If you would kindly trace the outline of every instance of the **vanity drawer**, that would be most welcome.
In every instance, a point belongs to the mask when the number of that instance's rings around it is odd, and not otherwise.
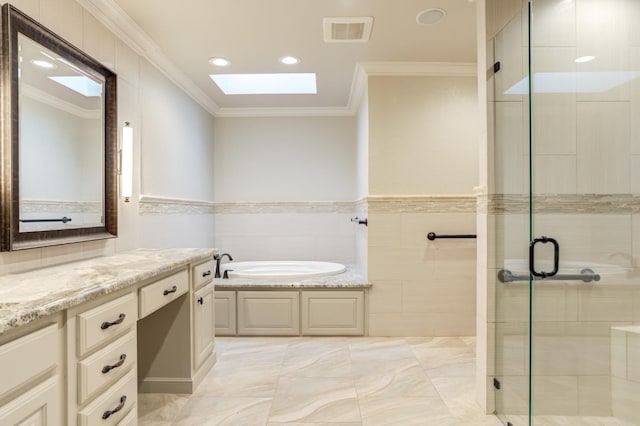
[[[89,357],[78,363],[78,403],[81,404],[93,396],[98,391],[110,385],[136,365],[137,344],[136,333],[133,331]]]
[[[10,342],[0,346],[0,366],[3,366],[0,382],[0,396],[14,388],[34,378],[47,370],[54,368],[58,363],[59,345],[58,324],[53,324],[44,328],[26,335]]]
[[[215,268],[214,264],[213,259],[193,267],[193,274],[194,290],[201,287],[212,280],[214,275]]]
[[[189,279],[187,269],[151,284],[144,287],[140,290],[140,319],[146,316],[174,300],[178,297],[186,293],[189,289]]]
[[[135,409],[137,398],[137,376],[135,370],[131,370],[113,386],[78,413],[78,425],[82,426],[105,425],[115,425],[125,418],[131,409]]]
[[[127,331],[136,324],[137,316],[137,309],[136,296],[133,292],[117,299],[77,315],[78,325],[78,355],[82,356],[102,344],[114,339],[119,335]]]

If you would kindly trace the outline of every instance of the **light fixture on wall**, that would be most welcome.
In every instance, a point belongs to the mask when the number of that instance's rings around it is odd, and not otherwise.
[[[124,202],[130,202],[133,191],[133,128],[131,127],[129,122],[126,122],[122,130],[121,164],[121,196],[124,198]]]

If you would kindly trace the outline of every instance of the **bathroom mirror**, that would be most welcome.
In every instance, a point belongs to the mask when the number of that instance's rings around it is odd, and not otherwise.
[[[2,251],[15,250],[116,237],[117,233],[117,158],[116,75],[98,62],[10,5],[6,3],[2,8],[1,98],[2,102]]]

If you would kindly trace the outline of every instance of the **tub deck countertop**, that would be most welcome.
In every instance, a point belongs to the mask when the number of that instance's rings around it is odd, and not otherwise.
[[[344,273],[333,275],[320,277],[298,278],[273,278],[269,279],[245,278],[232,278],[226,279],[218,278],[214,279],[215,289],[220,290],[249,289],[253,289],[257,288],[262,289],[307,289],[311,288],[316,289],[357,289],[368,288],[372,286],[352,265],[345,265],[347,269]]]
[[[128,252],[39,269],[28,272],[7,275],[0,277],[0,335],[10,330],[47,316],[81,304],[99,297],[143,282],[177,270],[189,264],[211,259],[216,250],[201,248],[179,249],[139,249]]]

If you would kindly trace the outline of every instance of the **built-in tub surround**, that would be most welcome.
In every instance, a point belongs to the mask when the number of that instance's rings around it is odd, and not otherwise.
[[[219,278],[214,280],[216,290],[227,290],[250,289],[256,288],[261,289],[353,289],[368,289],[373,285],[364,278],[358,269],[353,265],[346,264],[344,272],[336,274],[319,277],[315,276],[309,277],[299,277],[293,278],[289,277],[263,278],[233,277],[231,273],[229,274],[230,278],[226,279]],[[234,262],[222,264],[223,267],[232,268]]]
[[[215,279],[216,299],[215,319],[216,327],[216,335],[244,335],[248,336],[263,335],[368,335],[366,313],[368,309],[368,294],[371,286],[353,266],[347,264],[345,272],[334,275],[292,278],[288,277]],[[233,266],[233,262],[225,265]]]

